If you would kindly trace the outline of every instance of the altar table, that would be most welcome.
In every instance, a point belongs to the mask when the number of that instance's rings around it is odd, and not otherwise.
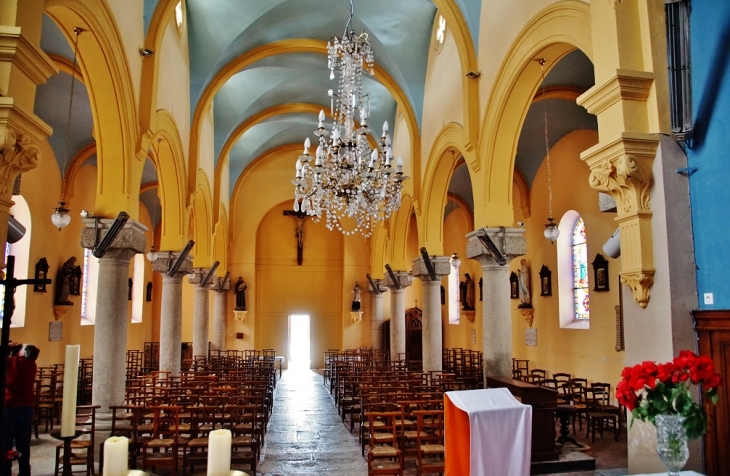
[[[532,431],[532,406],[520,403],[505,387],[492,389],[446,392],[444,400],[445,416],[445,476],[526,476],[530,474],[530,463]]]

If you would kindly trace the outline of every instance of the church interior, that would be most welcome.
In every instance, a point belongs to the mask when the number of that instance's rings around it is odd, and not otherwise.
[[[687,350],[710,356],[726,382],[730,359],[724,346],[730,339],[730,282],[726,263],[727,167],[723,165],[730,101],[730,60],[725,52],[730,8],[721,1],[659,0],[353,0],[24,0],[0,5],[0,136],[2,140],[0,226],[15,279],[52,279],[52,284],[17,285],[11,319],[3,319],[4,338],[40,347],[39,369],[63,363],[67,345],[80,345],[80,359],[94,360],[89,393],[101,429],[111,418],[110,406],[127,404],[130,361],[143,372],[162,371],[175,378],[201,360],[230,356],[271,358],[278,395],[295,395],[287,378],[311,368],[329,400],[336,393],[335,363],[360,354],[434,375],[448,372],[454,355],[480,356],[474,388],[483,387],[488,376],[536,383],[561,373],[611,385],[607,403],[618,406],[615,393],[623,368],[645,361],[664,362]],[[355,154],[356,180],[384,179],[388,184],[357,197],[384,202],[353,215],[329,208],[317,214],[306,208],[316,194],[302,191],[317,173],[321,153],[331,155],[334,130],[358,141],[334,148]],[[721,455],[730,448],[730,398],[721,386],[717,405],[705,404],[709,422],[705,437],[690,441],[687,468],[708,475],[730,474],[730,466]],[[619,407],[616,420],[624,426],[599,440],[623,439],[624,475],[661,472],[653,426]],[[357,75],[333,63],[331,39],[350,32],[372,49]],[[675,32],[668,19],[675,6],[689,13],[683,37],[691,43],[691,85],[673,73]],[[353,460],[362,459],[357,432],[345,433]],[[335,202],[352,191],[346,186],[326,199]],[[365,168],[373,149],[379,167]],[[291,364],[296,353],[305,363],[299,370]]]

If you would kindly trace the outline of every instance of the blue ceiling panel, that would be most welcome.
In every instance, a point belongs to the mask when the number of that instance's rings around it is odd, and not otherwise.
[[[153,229],[156,229],[160,222],[162,217],[162,213],[159,199],[157,193],[159,189],[155,188],[146,191],[140,194],[139,199],[146,207],[153,225]]]
[[[482,0],[455,0],[460,10],[468,25],[473,44],[474,44],[475,51],[478,51],[478,39]]]
[[[157,172],[155,167],[152,161],[148,158],[147,158],[144,165],[142,175],[141,181],[141,185],[145,185],[150,183],[157,182],[158,178]]]
[[[73,48],[55,22],[46,14],[44,14],[42,19],[41,42],[41,47],[48,55],[57,55],[73,61]]]
[[[317,144],[313,132],[317,126],[316,118],[311,118],[307,115],[301,114],[282,115],[269,121],[263,122],[251,128],[239,140],[233,148],[229,157],[230,189],[232,193],[236,182],[247,166],[256,158],[267,151],[287,144],[303,144],[305,138],[309,137],[313,144]],[[292,163],[292,180],[294,176],[294,163]]]
[[[544,108],[547,107],[548,125],[548,142],[550,149],[561,139],[570,132],[581,129],[597,130],[597,121],[596,117],[574,102],[560,99],[547,99],[533,104],[529,109],[521,131],[518,143],[515,167],[519,170],[530,188],[537,172],[546,154]]]
[[[566,86],[571,87],[585,91],[595,84],[593,65],[589,58],[581,51],[576,49],[565,56],[550,70],[545,79],[544,85],[547,89],[553,86]]]
[[[66,147],[67,129],[68,129],[68,151],[66,163],[66,169],[75,155],[85,146],[94,142],[93,134],[93,122],[88,94],[84,84],[77,79],[74,80],[74,91],[73,104],[70,128],[67,128],[71,82],[71,76],[65,73],[61,73],[52,77],[44,84],[37,86],[34,108],[34,113],[53,128],[53,133],[48,139],[56,157],[60,171],[63,167]]]
[[[154,11],[158,4],[160,0],[144,0],[143,20],[144,24],[144,32],[145,36],[146,36]]]

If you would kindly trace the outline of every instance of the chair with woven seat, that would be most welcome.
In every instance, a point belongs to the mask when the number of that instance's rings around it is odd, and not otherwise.
[[[260,452],[260,441],[259,436],[262,432],[262,428],[258,421],[259,411],[259,405],[255,404],[246,404],[242,405],[230,405],[226,407],[226,413],[229,414],[229,422],[225,426],[232,431],[231,452],[231,464],[245,464],[249,465],[252,473],[256,475],[256,467]]]
[[[444,473],[445,463],[444,428],[444,410],[416,410],[413,413],[416,418],[417,434],[417,476],[429,473]]]
[[[189,466],[192,473],[196,465],[207,465],[208,436],[210,432],[220,427],[217,415],[218,407],[207,405],[203,405],[189,408],[192,421],[191,438],[183,448],[183,457],[182,461],[183,473]]]
[[[606,389],[602,387],[589,387],[584,390],[586,396],[585,400],[587,408],[585,415],[587,423],[586,439],[591,435],[592,443],[595,443],[595,435],[597,429],[602,439],[604,431],[613,431],[615,440],[618,441],[618,435],[619,431],[617,422],[618,416],[615,412],[610,412],[605,410],[606,405],[608,405],[608,393]]]
[[[397,442],[396,421],[401,416],[401,412],[371,412],[367,414],[368,418],[369,438],[369,449],[367,457],[368,467],[368,476],[375,475],[403,475],[403,456]]]
[[[161,466],[167,466],[173,468],[173,475],[178,473],[178,458],[180,448],[187,443],[187,439],[181,436],[182,427],[179,417],[182,407],[170,405],[159,405],[148,408],[153,414],[151,438],[143,443],[142,450],[142,469],[147,472],[150,468],[154,470]]]
[[[76,415],[75,428],[77,432],[82,432],[78,438],[71,441],[71,449],[72,453],[69,462],[71,468],[68,470],[73,473],[73,466],[84,466],[87,476],[94,474],[94,463],[96,410],[101,407],[98,405],[80,405],[76,407]],[[54,474],[57,476],[60,471],[64,472],[63,464],[64,454],[63,456],[64,444],[62,443],[56,446],[55,461],[55,469]]]

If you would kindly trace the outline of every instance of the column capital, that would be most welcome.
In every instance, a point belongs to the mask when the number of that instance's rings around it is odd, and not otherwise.
[[[395,271],[394,269],[393,274],[395,275],[397,282],[394,282],[390,276],[386,274],[384,281],[385,286],[389,288],[392,291],[396,291],[403,288],[407,287],[411,285],[413,279],[411,275],[408,271]]]
[[[192,272],[188,276],[188,282],[191,284],[195,284],[199,285],[207,275],[210,271],[210,267],[207,268],[201,267],[199,268],[193,268]],[[200,289],[211,289],[210,284],[215,282],[213,278],[211,278],[208,283],[206,287]]]
[[[144,253],[146,246],[146,238],[145,233],[147,229],[144,225],[134,219],[129,219],[107,250],[106,254],[100,259],[115,259],[128,260],[138,253]],[[84,228],[81,233],[81,244],[83,248],[93,249],[103,238],[108,232],[115,220],[107,218],[83,218],[82,221]]]
[[[621,255],[621,282],[631,287],[634,300],[644,309],[648,304],[655,271],[653,259],[653,244],[651,220],[652,216],[650,196],[653,183],[652,168],[660,138],[655,135],[631,133],[624,133],[612,140],[601,143],[581,153],[581,158],[590,168],[589,185],[599,191],[609,193],[617,203],[617,221],[620,227]]]
[[[466,235],[467,239],[466,254],[468,258],[476,260],[481,264],[483,268],[500,265],[482,241],[485,234],[488,236],[497,248],[506,258],[508,262],[519,256],[526,254],[526,241],[524,236],[525,230],[522,228],[505,228],[507,227],[489,228],[484,227],[473,231]]]
[[[385,279],[374,279],[372,280],[377,288],[378,289],[374,289],[370,283],[371,282],[368,282],[367,291],[372,294],[381,294],[386,291]]]
[[[152,264],[152,268],[153,270],[171,278],[177,278],[181,279],[186,275],[193,273],[193,268],[192,264],[193,260],[193,256],[189,254],[185,257],[182,263],[173,276],[168,275],[170,269],[180,256],[182,252],[176,251],[159,251],[157,259]]]
[[[231,287],[231,283],[230,278],[228,274],[224,275],[226,276],[221,277],[213,278],[208,285],[210,290],[214,291],[220,294],[226,294]]]
[[[417,258],[413,259],[412,276],[420,279],[424,282],[429,281],[440,282],[442,278],[449,275],[451,271],[450,257],[442,256],[431,256],[430,259],[435,272],[435,279],[432,279],[430,275],[425,261],[422,256]]]

